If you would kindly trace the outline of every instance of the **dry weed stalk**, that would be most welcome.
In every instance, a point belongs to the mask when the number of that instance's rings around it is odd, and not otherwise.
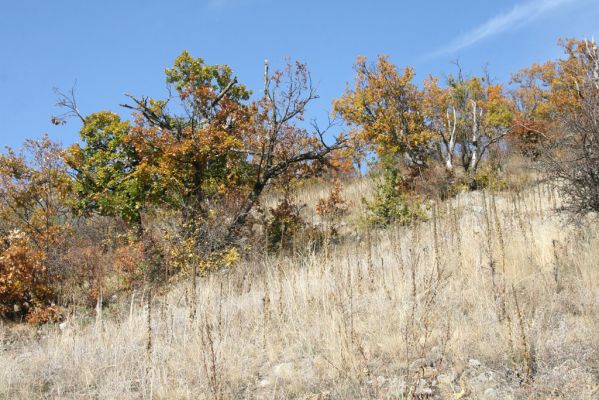
[[[512,284],[512,291],[515,309],[519,327],[520,340],[522,348],[521,358],[522,360],[523,377],[525,382],[529,382],[533,379],[535,362],[526,333],[526,329],[523,314],[519,303],[517,294],[514,286]]]
[[[439,279],[441,275],[441,264],[439,244],[438,221],[438,206],[436,200],[433,204],[433,239],[434,261],[435,268],[437,275],[437,279]]]
[[[454,246],[457,262],[458,270],[461,271],[463,270],[463,259],[462,238],[462,234],[460,226],[460,217],[458,214],[458,206],[457,204],[452,207],[449,205],[451,208],[451,217],[450,221],[452,228],[451,230],[452,234],[452,238],[455,238],[455,246]]]
[[[220,373],[220,369],[218,363],[215,341],[213,334],[213,328],[211,324],[208,320],[208,315],[204,314],[204,322],[200,337],[201,341],[202,349],[204,371],[208,381],[208,385],[213,399],[217,400],[224,399],[223,392],[223,381]]]
[[[504,234],[496,203],[496,196],[493,191],[491,194],[491,210],[493,215],[495,232],[499,245],[499,249],[501,265],[501,281],[502,283],[500,291],[498,294],[499,307],[498,320],[503,320],[506,314],[506,297],[507,289],[506,276],[507,278],[506,269],[506,251],[505,247]]]
[[[555,286],[556,293],[558,293],[562,290],[562,286],[560,280],[560,262],[558,254],[558,244],[557,240],[553,239],[552,242],[554,261],[553,275]]]
[[[144,387],[149,390],[149,398],[152,399],[153,397],[153,377],[154,373],[153,356],[153,342],[152,338],[153,334],[152,327],[152,300],[151,291],[148,291],[147,303],[146,334],[146,347],[145,345],[146,356],[145,383]]]
[[[271,316],[270,315],[271,311],[270,310],[270,299],[268,283],[265,277],[264,286],[264,293],[262,299],[262,311],[263,317],[262,321],[263,343],[263,347],[265,351],[267,349],[268,341],[268,333],[270,325]]]
[[[374,275],[372,245],[372,235],[371,230],[368,226],[366,234],[367,257],[367,271],[369,279],[369,283],[368,287],[371,292],[374,288]]]

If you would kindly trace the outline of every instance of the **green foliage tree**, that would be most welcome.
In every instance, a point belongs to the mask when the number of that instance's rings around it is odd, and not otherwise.
[[[80,131],[82,145],[74,144],[68,148],[65,157],[68,166],[74,170],[75,176],[73,183],[73,198],[74,208],[80,212],[85,213],[96,212],[102,215],[108,215],[120,217],[128,223],[137,225],[141,223],[141,212],[150,193],[146,175],[136,168],[141,163],[134,147],[129,141],[130,123],[123,120],[115,113],[105,111],[92,114],[83,119],[83,126]]]

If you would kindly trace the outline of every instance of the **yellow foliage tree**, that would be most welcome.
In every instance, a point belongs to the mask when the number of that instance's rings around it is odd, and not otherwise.
[[[358,143],[362,144],[356,149],[375,153],[381,157],[404,155],[408,165],[417,166],[425,165],[430,146],[431,133],[425,123],[425,119],[422,109],[422,96],[417,86],[413,83],[414,69],[408,66],[400,73],[394,64],[385,56],[380,56],[374,65],[369,65],[365,57],[358,57],[354,67],[356,73],[354,87],[347,87],[345,93],[338,99],[334,101],[334,112],[346,121]]]

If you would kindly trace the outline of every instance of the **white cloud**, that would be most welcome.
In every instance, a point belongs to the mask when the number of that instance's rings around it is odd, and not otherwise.
[[[578,0],[534,0],[524,3],[515,5],[509,12],[500,14],[493,17],[481,25],[470,31],[457,37],[446,46],[429,55],[432,57],[444,54],[453,53],[457,51],[468,47],[478,42],[487,38],[517,27],[522,26],[532,21],[542,15],[567,4],[575,2]]]

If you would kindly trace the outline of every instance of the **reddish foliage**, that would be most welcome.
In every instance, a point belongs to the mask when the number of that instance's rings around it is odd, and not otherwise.
[[[7,248],[0,253],[0,315],[6,317],[19,318],[26,315],[35,307],[49,304],[54,294],[51,288],[51,278],[44,263],[43,254],[39,251],[33,249],[21,233],[14,233],[11,237],[7,238],[8,244]]]

